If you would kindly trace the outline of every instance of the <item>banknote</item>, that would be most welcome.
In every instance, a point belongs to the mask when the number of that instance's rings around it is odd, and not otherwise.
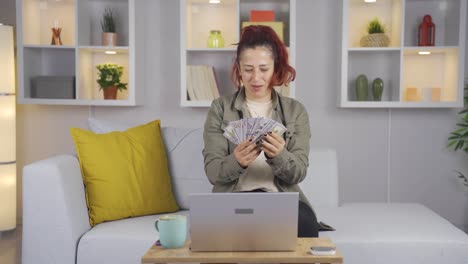
[[[266,133],[272,132],[281,135],[288,129],[284,125],[272,119],[259,117],[260,118],[246,118],[234,121],[229,122],[227,126],[224,129],[224,135],[227,139],[235,144],[238,144],[245,140],[250,139],[254,142],[259,141]]]

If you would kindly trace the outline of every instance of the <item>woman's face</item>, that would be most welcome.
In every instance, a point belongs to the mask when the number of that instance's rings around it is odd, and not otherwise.
[[[241,79],[245,87],[246,97],[250,100],[260,102],[266,102],[271,100],[271,90],[270,85],[274,70],[274,61],[272,51],[265,47],[257,47],[253,48],[248,48],[241,52],[239,63],[240,69]]]

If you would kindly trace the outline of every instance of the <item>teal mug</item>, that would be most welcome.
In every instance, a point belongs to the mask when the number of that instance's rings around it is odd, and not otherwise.
[[[183,215],[165,215],[160,217],[155,222],[155,229],[159,232],[161,245],[165,248],[179,248],[184,246],[187,236],[187,217]]]

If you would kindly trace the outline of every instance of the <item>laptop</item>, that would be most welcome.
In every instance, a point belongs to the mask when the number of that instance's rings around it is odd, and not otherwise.
[[[296,249],[298,225],[298,204],[299,194],[292,192],[276,192],[272,193],[254,192],[245,192],[241,193],[202,193],[189,195],[190,209],[190,229],[191,251],[292,251]]]

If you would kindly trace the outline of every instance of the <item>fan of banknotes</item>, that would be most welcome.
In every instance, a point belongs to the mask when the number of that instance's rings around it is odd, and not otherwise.
[[[224,136],[229,140],[235,144],[238,144],[243,141],[252,137],[252,141],[255,142],[261,139],[263,135],[269,132],[273,132],[281,135],[287,130],[285,126],[272,119],[259,117],[260,118],[246,118],[230,122],[224,129]]]

